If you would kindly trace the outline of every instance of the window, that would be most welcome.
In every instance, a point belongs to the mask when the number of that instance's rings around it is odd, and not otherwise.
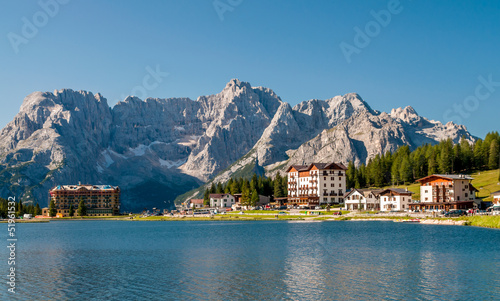
[[[428,190],[425,190],[425,193],[428,193]]]
[[[339,177],[339,181],[343,178]]]
[[[335,184],[333,183],[332,182],[331,187],[335,187]]]
[[[326,187],[326,183],[324,183],[324,187]]]
[[[324,177],[325,182],[326,181],[326,177]]]
[[[339,187],[342,187],[342,184],[340,182]]]
[[[428,197],[427,198],[426,196],[425,201],[428,201]]]
[[[331,177],[331,181],[334,181],[334,177]]]

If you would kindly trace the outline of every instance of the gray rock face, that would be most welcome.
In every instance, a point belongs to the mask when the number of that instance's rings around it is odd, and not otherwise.
[[[271,90],[233,79],[219,94],[199,97],[196,101],[186,98],[152,99],[141,100],[135,97],[128,97],[111,109],[101,95],[83,91],[61,90],[50,93],[35,92],[25,98],[19,113],[0,133],[0,197],[13,196],[47,205],[48,190],[57,184],[87,183],[120,185],[122,189],[122,202],[125,210],[140,210],[153,207],[169,208],[176,196],[194,188],[211,179],[224,180],[250,165],[265,169],[269,175],[284,170],[289,163],[300,164],[315,161],[354,161],[358,164],[382,152],[393,151],[399,146],[406,144],[415,147],[423,143],[433,143],[451,137],[456,143],[463,135],[471,141],[475,140],[464,127],[453,123],[443,124],[420,117],[411,107],[396,109],[389,114],[375,111],[357,94],[349,94],[325,100],[309,100],[292,107],[283,101]]]

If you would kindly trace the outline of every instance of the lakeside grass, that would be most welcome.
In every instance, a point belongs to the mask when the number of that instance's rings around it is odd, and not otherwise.
[[[464,220],[466,221],[466,225],[471,226],[482,227],[500,229],[500,215],[495,215],[497,216],[474,216],[460,217],[456,219],[459,220]]]
[[[25,219],[27,220],[21,219],[17,219],[16,218],[15,223],[47,223],[50,221],[47,219]],[[8,222],[7,218],[6,220],[1,220],[0,223],[8,223]]]

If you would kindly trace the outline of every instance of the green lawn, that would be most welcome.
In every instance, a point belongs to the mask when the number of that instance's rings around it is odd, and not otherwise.
[[[474,226],[491,228],[495,228],[499,229],[500,227],[500,216],[498,215],[496,216],[475,216],[461,217],[457,219],[461,220],[465,220],[467,221],[467,225]]]
[[[472,183],[479,191],[478,195],[480,198],[485,197],[487,198],[483,201],[491,201],[490,194],[491,193],[495,192],[500,190],[500,187],[498,179],[499,173],[499,169],[495,170],[485,171],[475,173],[471,175],[474,179]]]

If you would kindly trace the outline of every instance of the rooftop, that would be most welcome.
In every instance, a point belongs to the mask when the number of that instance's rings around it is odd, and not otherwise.
[[[332,162],[330,163],[312,163],[308,165],[293,165],[289,166],[286,172],[288,172],[293,168],[300,172],[301,171],[307,171],[311,170],[314,166],[318,169],[321,170],[347,170],[347,169],[342,163],[338,163]]]
[[[222,194],[209,194],[209,197],[215,199],[219,199],[225,197],[223,196],[232,195],[228,193],[224,193]]]
[[[473,180],[473,178],[468,175],[458,174],[459,175],[441,174],[435,174],[428,176],[417,180],[417,181],[422,182],[429,181],[433,178],[439,178],[449,180]]]
[[[80,185],[58,185],[51,190],[53,191],[60,190],[71,191],[75,191],[80,189],[87,190],[115,190],[120,188],[118,186],[106,185],[92,185],[88,184],[84,185],[78,184]]]

